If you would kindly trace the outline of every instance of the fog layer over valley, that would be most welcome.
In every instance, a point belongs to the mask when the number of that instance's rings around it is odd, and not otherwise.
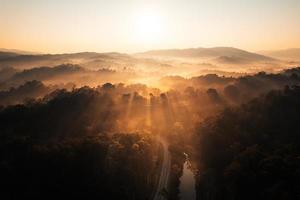
[[[87,85],[94,86],[108,82],[116,83],[120,82],[127,83],[143,83],[157,86],[157,82],[162,76],[179,75],[188,78],[209,73],[215,73],[219,75],[234,76],[238,76],[246,74],[251,74],[263,71],[275,73],[287,68],[297,66],[299,63],[297,59],[282,59],[263,55],[229,47],[216,47],[214,48],[177,49],[167,50],[158,50],[140,53],[131,54],[111,53],[100,53],[88,52],[64,54],[32,54],[18,53],[21,51],[12,52],[0,51],[0,73],[1,83],[0,87],[4,87],[3,82],[9,82],[6,87],[10,87],[11,84],[17,84],[25,80],[31,80],[33,79],[58,83],[69,81],[82,86]]]

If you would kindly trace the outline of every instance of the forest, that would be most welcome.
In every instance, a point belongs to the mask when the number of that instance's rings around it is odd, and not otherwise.
[[[198,180],[197,185],[198,199],[290,199],[295,199],[299,198],[300,159],[299,155],[300,145],[299,129],[300,109],[300,90],[299,86],[291,87],[287,86],[282,90],[273,90],[252,100],[247,103],[237,107],[230,107],[225,109],[217,116],[207,119],[200,123],[195,134],[195,146],[197,153],[197,160],[199,168]]]
[[[36,70],[21,72],[30,76],[21,80],[8,87],[9,81],[0,93],[0,150],[1,195],[7,199],[18,199],[22,198],[39,199],[68,198],[109,199],[130,199],[134,200],[155,199],[155,190],[160,181],[160,171],[163,166],[162,139],[168,143],[168,150],[171,154],[169,177],[166,187],[157,193],[167,199],[180,199],[180,178],[183,173],[184,153],[189,154],[194,175],[197,199],[217,200],[254,199],[299,199],[300,181],[300,138],[298,128],[300,113],[300,68],[292,68],[276,73],[260,72],[255,74],[236,77],[211,74],[188,78],[177,76],[166,76],[161,79],[161,84],[168,86],[167,90],[141,84],[107,83],[96,86],[76,86],[76,83],[56,84],[46,84],[42,75],[32,75]],[[76,66],[65,65],[64,69],[78,70]],[[13,79],[26,76],[17,72]],[[65,70],[59,75],[65,75]]]

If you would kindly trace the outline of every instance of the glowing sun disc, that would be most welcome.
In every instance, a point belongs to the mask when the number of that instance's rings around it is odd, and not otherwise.
[[[152,12],[145,12],[147,11],[143,12],[136,16],[135,22],[136,20],[135,27],[135,33],[136,39],[137,39],[142,42],[157,42],[161,40],[163,36],[163,21],[161,17],[158,13]]]

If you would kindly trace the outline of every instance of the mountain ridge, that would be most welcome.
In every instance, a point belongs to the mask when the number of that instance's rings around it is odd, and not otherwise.
[[[148,57],[164,57],[191,58],[203,58],[207,57],[214,58],[228,58],[228,60],[233,59],[239,59],[247,61],[274,61],[277,59],[267,56],[263,55],[232,47],[215,47],[207,48],[199,47],[199,48],[177,49],[152,50],[134,54],[137,56]]]
[[[259,51],[258,53],[268,56],[269,56],[281,59],[292,60],[296,60],[300,61],[300,48],[287,48],[289,49],[272,50]]]
[[[105,53],[91,52],[65,53],[59,54],[19,54],[12,52],[0,52],[0,66],[7,66],[15,64],[19,64],[25,62],[29,65],[35,65],[33,66],[42,65],[50,65],[49,61],[53,61],[54,65],[62,64],[65,63],[80,64],[82,60],[86,60],[86,62],[93,63],[98,63],[103,61],[122,60],[133,60],[142,58],[151,59],[159,58],[166,59],[184,59],[197,60],[205,59],[209,62],[224,64],[249,64],[258,62],[259,63],[272,63],[278,61],[278,59],[264,55],[232,47],[216,47],[206,48],[201,47],[197,48],[177,49],[167,49],[153,50],[131,54],[122,53],[114,52],[103,52]]]

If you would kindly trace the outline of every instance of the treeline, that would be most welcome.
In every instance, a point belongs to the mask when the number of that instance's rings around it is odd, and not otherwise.
[[[13,87],[17,87],[29,81],[37,80],[49,84],[53,84],[57,85],[66,84],[70,82],[80,87],[88,85],[89,86],[95,86],[99,84],[103,84],[106,82],[111,82],[126,81],[131,78],[135,77],[136,75],[129,71],[122,70],[118,71],[111,69],[107,67],[101,67],[94,69],[85,68],[79,65],[71,64],[62,64],[52,67],[44,66],[27,69],[17,69],[10,67],[0,68],[0,90],[7,90]]]
[[[25,99],[32,98],[42,97],[46,94],[60,88],[64,88],[68,90],[76,87],[81,87],[85,85],[92,87],[96,87],[100,84],[111,81],[114,82],[122,80],[115,71],[108,69],[101,69],[97,71],[89,70],[76,65],[66,64],[53,67],[41,67],[24,70],[19,72],[12,68],[5,68],[0,71],[0,105],[8,105],[22,103]],[[212,101],[218,104],[225,105],[229,104],[236,105],[246,102],[256,97],[273,89],[281,89],[286,85],[300,85],[300,68],[291,68],[275,74],[270,74],[263,72],[251,75],[245,75],[237,78],[220,76],[213,74],[209,74],[197,77],[193,77],[189,79],[185,79],[179,76],[169,77],[165,77],[161,79],[161,83],[164,87],[169,88],[168,94],[174,92],[179,93],[186,93],[189,95],[199,95],[199,93],[206,93]],[[126,85],[127,91],[131,87],[140,87],[135,91],[130,89],[130,92],[137,92],[147,97],[151,93],[146,85],[138,84]],[[38,83],[44,86],[45,90],[34,86]],[[118,89],[121,84],[114,84],[115,88]],[[29,91],[23,92],[24,88]]]
[[[171,89],[183,91],[187,88],[193,88],[194,90],[198,90],[207,91],[211,94],[219,99],[218,102],[221,103],[237,105],[243,103],[245,103],[252,99],[273,89],[282,89],[286,85],[292,86],[293,85],[300,85],[300,70],[299,66],[294,68],[289,69],[276,73],[271,73],[261,72],[251,75],[246,75],[239,77],[231,77],[219,76],[216,74],[209,74],[196,77],[193,77],[189,79],[185,79],[179,76],[165,77],[161,79],[161,83],[171,88]]]
[[[216,200],[255,199],[274,200],[279,199],[299,199],[300,195],[300,136],[299,132],[300,114],[300,90],[299,86],[287,87],[283,90],[274,90],[251,101],[238,107],[228,107],[220,114],[201,123],[197,129],[195,136],[195,148],[198,154],[197,199],[205,200],[207,199]]]
[[[69,92],[65,90],[58,90],[40,99],[23,104],[0,108],[0,157],[1,197],[5,199],[19,199],[23,198],[38,199],[67,199],[71,198],[102,199],[147,199],[151,194],[154,182],[154,173],[157,167],[154,158],[157,154],[155,140],[150,134],[142,133],[116,133],[118,111],[112,96],[106,91],[101,92],[85,87]]]
[[[11,87],[10,89],[6,90],[0,91],[0,105],[4,106],[11,105],[22,104],[26,102],[26,101],[30,101],[38,98],[42,98],[46,95],[59,88],[61,86],[47,86],[41,82],[40,81],[32,80],[34,81],[29,81],[17,87]],[[64,85],[63,87],[70,89],[71,84],[69,85]]]

